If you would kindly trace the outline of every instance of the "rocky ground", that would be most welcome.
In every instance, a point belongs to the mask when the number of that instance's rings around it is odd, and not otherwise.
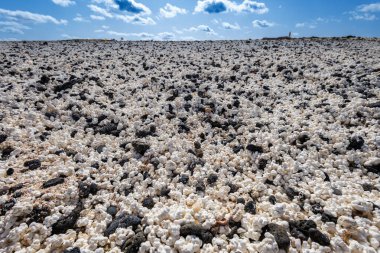
[[[29,42],[0,42],[0,252],[268,252],[380,252],[380,127],[380,39],[318,39],[199,42],[127,42],[105,41]]]

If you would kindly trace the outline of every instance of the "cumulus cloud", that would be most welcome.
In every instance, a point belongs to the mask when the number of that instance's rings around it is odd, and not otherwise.
[[[0,32],[7,32],[20,34],[24,34],[24,30],[30,29],[29,27],[14,21],[0,21]]]
[[[265,20],[255,20],[252,22],[253,26],[253,27],[260,28],[264,28],[273,27],[274,25],[274,23],[269,22]]]
[[[199,25],[199,26],[188,28],[190,29],[186,29],[184,30],[192,32],[196,32],[200,31],[205,32],[212,35],[217,35],[217,34],[213,29],[206,25]]]
[[[146,6],[143,4],[135,2],[137,1],[131,0],[114,0],[117,5],[118,5],[119,9],[119,10],[124,11],[130,12],[136,14],[144,14],[149,15],[151,14],[151,10]]]
[[[179,14],[185,14],[187,13],[186,9],[180,8],[176,6],[170,5],[172,4],[167,3],[164,8],[160,8],[160,15],[165,18],[172,18],[178,15]]]
[[[90,18],[94,20],[105,20],[105,17],[97,15],[90,15]]]
[[[58,25],[61,24],[67,24],[67,20],[62,19],[60,20],[48,15],[44,15],[30,12],[26,11],[16,10],[15,11],[3,9],[0,8],[0,15],[3,15],[8,17],[24,19],[24,20],[31,21],[37,23],[46,23],[50,22]]]
[[[304,23],[298,23],[294,26],[297,28],[305,27],[306,24]]]
[[[380,12],[380,3],[373,3],[371,4],[367,4],[358,6],[358,11],[363,12]]]
[[[194,12],[203,12],[211,14],[215,13],[230,12],[238,12],[236,13],[247,12],[261,14],[267,13],[269,10],[264,3],[254,1],[250,0],[245,0],[239,4],[230,0],[198,0],[197,4],[195,8]]]
[[[82,15],[78,14],[77,15],[74,19],[73,17],[73,21],[78,22],[88,22],[90,21],[82,17]]]
[[[67,7],[71,5],[74,5],[75,3],[75,1],[69,0],[52,0],[52,2],[63,7]]]
[[[157,34],[145,33],[146,32],[139,33],[128,33],[112,31],[107,31],[107,34],[118,37],[122,37],[126,39],[136,38],[146,40],[174,40],[176,35],[170,32],[162,32]]]
[[[107,10],[98,6],[92,4],[87,6],[91,9],[90,10],[94,12],[102,15],[106,17],[111,18],[113,17],[113,14]]]
[[[236,23],[235,24],[231,24],[227,22],[223,22],[222,25],[223,28],[227,30],[240,30],[240,26]]]
[[[350,14],[350,20],[359,20],[372,21],[377,19],[377,16],[374,14],[372,13],[380,12],[380,3],[374,3],[370,4],[358,5],[355,11],[351,11],[347,14]]]
[[[139,14],[131,15],[118,14],[110,11],[112,7],[105,6],[107,8],[103,8],[93,4],[91,4],[87,6],[89,7],[91,11],[96,12],[94,13],[99,14],[102,16],[96,15],[91,15],[90,17],[95,20],[104,20],[106,16],[108,18],[117,19],[127,23],[143,25],[155,25],[156,23],[152,18],[148,17],[143,17]]]

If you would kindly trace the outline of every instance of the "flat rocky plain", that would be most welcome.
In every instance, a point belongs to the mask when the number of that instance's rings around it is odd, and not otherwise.
[[[0,42],[0,252],[160,252],[186,253],[199,252],[309,252],[380,252],[380,39],[330,39],[257,40],[239,41],[165,42],[72,41],[48,42]]]

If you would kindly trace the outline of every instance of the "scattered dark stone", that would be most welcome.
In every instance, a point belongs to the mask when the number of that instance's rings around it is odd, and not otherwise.
[[[8,193],[9,189],[9,187],[7,186],[3,186],[5,187],[0,188],[0,196],[2,196]]]
[[[103,135],[112,135],[118,137],[119,137],[121,130],[118,130],[118,128],[117,124],[111,123],[108,124],[102,127],[97,128],[95,132]]]
[[[50,80],[50,78],[46,75],[42,75],[39,82],[42,84],[47,84]]]
[[[69,89],[71,89],[75,84],[80,83],[85,79],[79,78],[74,77],[76,76],[71,76],[69,81],[66,82],[61,85],[54,87],[54,93],[56,93]]]
[[[238,146],[234,146],[232,149],[235,154],[239,152],[240,150],[244,149],[244,147],[240,145],[236,145]]]
[[[142,205],[142,206],[148,208],[148,209],[152,209],[154,207],[155,203],[152,197],[147,197],[143,200]]]
[[[367,104],[366,106],[370,108],[379,108],[380,106],[380,101],[378,101],[376,102]]]
[[[79,182],[78,186],[79,190],[79,198],[87,198],[91,194],[95,195],[97,193],[98,189],[98,187],[96,183],[86,184],[88,183]]]
[[[170,192],[170,189],[166,186],[165,186],[161,188],[160,192],[160,196],[164,197],[168,197]]]
[[[5,134],[0,134],[0,144],[4,142],[6,140],[8,136]]]
[[[239,188],[238,186],[232,183],[227,183],[227,187],[228,185],[230,189],[229,192],[229,194],[237,192]]]
[[[347,148],[349,150],[360,150],[364,144],[364,139],[360,136],[354,136],[349,139],[349,144]]]
[[[115,232],[117,228],[127,228],[131,226],[132,226],[133,230],[136,230],[139,224],[140,226],[141,222],[141,219],[138,217],[134,215],[130,215],[122,214],[118,216],[109,224],[104,232],[104,236],[108,236],[107,237]]]
[[[18,183],[20,184],[17,184],[13,186],[12,185],[9,189],[9,193],[13,193],[16,192],[16,191],[21,189],[24,185],[22,183]]]
[[[285,228],[285,227],[272,223],[271,223],[267,225],[267,231],[273,235],[277,244],[279,248],[284,250],[287,251],[290,245],[290,239]]]
[[[377,163],[373,163],[369,165],[364,165],[364,166],[367,170],[369,172],[375,173],[380,175],[380,162],[375,162]]]
[[[34,206],[31,213],[28,215],[29,217],[27,221],[26,222],[27,224],[31,224],[33,222],[39,223],[43,223],[44,219],[51,214],[51,213],[50,209],[46,206]]]
[[[132,145],[136,152],[140,154],[140,155],[144,155],[146,151],[150,148],[150,145],[146,143],[139,141],[136,141],[132,142]]]
[[[76,206],[73,210],[68,216],[62,217],[55,223],[52,226],[52,234],[60,234],[65,233],[68,229],[72,229],[75,226],[76,222],[80,216],[80,213],[83,209],[83,203],[80,201],[79,201]]]
[[[10,155],[14,150],[15,149],[9,146],[7,147],[5,147],[2,151],[2,157],[3,159],[7,159],[11,156]]]
[[[0,216],[2,216],[6,214],[6,212],[10,210],[16,203],[17,202],[13,199],[11,199],[2,204],[0,204]]]
[[[333,194],[340,196],[343,194],[341,190],[336,188],[332,188],[333,190]]]
[[[215,174],[210,174],[207,179],[207,183],[209,184],[213,184],[218,180],[218,176]]]
[[[318,227],[317,226],[315,222],[311,220],[300,220],[298,221],[290,221],[289,224],[290,229],[291,233],[293,236],[302,240],[307,240],[309,237],[309,229],[314,228]]]
[[[211,243],[213,236],[211,232],[205,229],[200,225],[196,224],[184,224],[186,225],[182,225],[180,229],[180,235],[184,237],[191,235],[199,237],[203,242],[204,244]]]
[[[132,237],[125,240],[121,247],[122,251],[126,253],[138,253],[140,246],[140,245],[146,241],[146,238],[143,232],[141,231],[140,231],[137,233]]]
[[[245,199],[243,198],[237,198],[236,202],[238,203],[236,204],[245,204]]]
[[[334,217],[334,216],[324,212],[325,213],[323,213],[321,218],[322,222],[330,222],[337,223],[337,217]]]
[[[330,182],[330,178],[328,174],[325,172],[323,172],[325,176],[325,177],[324,181],[329,182]]]
[[[205,183],[204,185],[203,181],[199,181],[195,184],[195,188],[197,192],[204,192],[205,190]]]
[[[313,212],[315,214],[322,214],[324,211],[322,206],[318,203],[314,204],[311,206],[312,213]]]
[[[264,170],[266,166],[268,161],[265,159],[263,159],[261,158],[258,163],[258,169],[260,170]]]
[[[307,134],[303,134],[298,137],[298,142],[301,144],[303,144],[309,140],[310,140],[310,138]]]
[[[363,185],[362,183],[362,187],[364,191],[371,191],[375,189],[376,189],[373,185],[368,183],[364,183]]]
[[[47,181],[43,183],[42,187],[44,188],[48,188],[56,185],[64,183],[64,178],[62,177],[56,177],[58,178],[54,178]]]
[[[330,246],[330,240],[327,235],[324,234],[317,229],[316,228],[312,228],[308,230],[309,234],[309,235],[311,239],[311,240],[323,246]]]
[[[256,202],[252,200],[250,201],[249,201],[246,203],[244,208],[245,212],[247,212],[251,214],[256,214]]]
[[[246,149],[253,153],[255,152],[262,153],[263,153],[263,148],[259,146],[252,144],[248,144],[246,147]]]
[[[187,184],[189,180],[189,176],[185,174],[181,174],[183,175],[180,175],[179,182],[184,183],[182,184]]]
[[[275,205],[277,201],[274,195],[271,195],[269,198],[269,202],[273,205]]]
[[[12,168],[8,168],[6,172],[7,176],[9,176],[13,175],[14,171],[14,169]]]
[[[156,127],[153,125],[148,128],[150,129],[144,129],[136,131],[136,137],[141,138],[148,137],[146,136],[154,135],[156,131]]]
[[[291,201],[292,200],[297,196],[299,195],[299,192],[294,189],[290,187],[286,187],[285,189],[285,193],[288,197]]]
[[[28,167],[29,170],[34,170],[40,167],[41,165],[41,164],[40,160],[36,159],[32,160],[31,160],[24,162],[24,166],[27,167]]]
[[[112,216],[113,218],[117,213],[117,207],[113,205],[111,205],[107,208],[106,212]]]
[[[69,250],[68,249],[64,250],[64,252],[62,253],[81,253],[80,249],[78,247],[74,247]]]

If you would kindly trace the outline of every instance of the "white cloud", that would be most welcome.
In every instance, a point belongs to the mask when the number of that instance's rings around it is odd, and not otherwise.
[[[264,3],[254,1],[250,0],[243,0],[243,2],[239,4],[230,0],[198,0],[194,12],[203,12],[211,14],[215,13],[230,12],[238,12],[236,13],[247,12],[261,14],[267,13],[269,10]]]
[[[371,4],[366,4],[358,6],[358,11],[363,12],[380,12],[380,3],[373,3]]]
[[[90,18],[94,20],[105,20],[105,17],[96,15],[90,15]]]
[[[46,23],[50,22],[58,25],[59,24],[67,24],[67,20],[62,20],[64,19],[59,20],[53,17],[52,16],[39,14],[26,11],[16,10],[15,11],[3,9],[0,8],[0,15],[4,15],[8,17],[11,17],[18,18],[39,23]]]
[[[156,37],[156,39],[161,40],[174,40],[175,38],[175,34],[174,34],[170,32],[161,32],[163,33],[159,33]]]
[[[275,24],[271,22],[269,22],[265,20],[254,20],[252,23],[254,27],[259,28],[264,28],[273,27]]]
[[[114,14],[112,13],[108,10],[104,8],[92,4],[87,6],[92,10],[90,11],[92,11],[98,14],[101,14],[102,16],[95,15],[91,15],[90,17],[95,20],[102,20],[106,19],[103,17],[106,17],[116,19],[123,21],[127,23],[143,25],[155,25],[156,23],[152,18],[148,17],[142,17],[139,15],[132,15]]]
[[[94,5],[93,6],[92,4],[87,6],[91,9],[90,10],[94,12],[102,15],[106,17],[111,18],[113,17],[113,14],[112,14],[107,10],[98,6]]]
[[[88,22],[90,21],[84,18],[79,14],[77,14],[77,15],[74,19],[73,17],[73,21],[78,22]]]
[[[375,15],[374,14],[364,13],[358,13],[353,11],[349,13],[351,14],[350,20],[359,20],[372,21],[377,19]]]
[[[213,29],[206,25],[199,25],[199,26],[188,28],[190,29],[185,29],[185,31],[196,32],[200,31],[205,32],[212,35],[217,35],[217,34]]]
[[[240,28],[239,24],[235,23],[236,24],[231,24],[227,22],[223,22],[222,25],[223,28],[229,30],[240,30]]]
[[[75,1],[69,0],[52,0],[52,2],[56,4],[64,7],[68,7],[68,6],[76,4],[75,3]]]
[[[304,23],[298,23],[294,26],[297,28],[305,27],[306,24]]]
[[[127,39],[136,38],[146,40],[175,40],[176,37],[174,33],[168,32],[162,32],[157,34],[145,33],[146,32],[138,33],[128,33],[112,31],[107,31],[106,33],[113,36],[120,37],[124,37],[122,38]],[[97,31],[102,31],[100,30],[99,30]]]
[[[13,33],[24,34],[24,30],[30,29],[29,27],[24,25],[17,22],[11,21],[0,21],[0,32],[8,32]]]
[[[164,8],[160,8],[160,15],[165,18],[172,18],[178,15],[179,14],[186,14],[187,12],[187,10],[182,8],[180,8],[176,6],[170,5],[172,4],[167,3]]]
[[[102,25],[101,28],[104,29],[109,29],[111,27],[104,25]]]

